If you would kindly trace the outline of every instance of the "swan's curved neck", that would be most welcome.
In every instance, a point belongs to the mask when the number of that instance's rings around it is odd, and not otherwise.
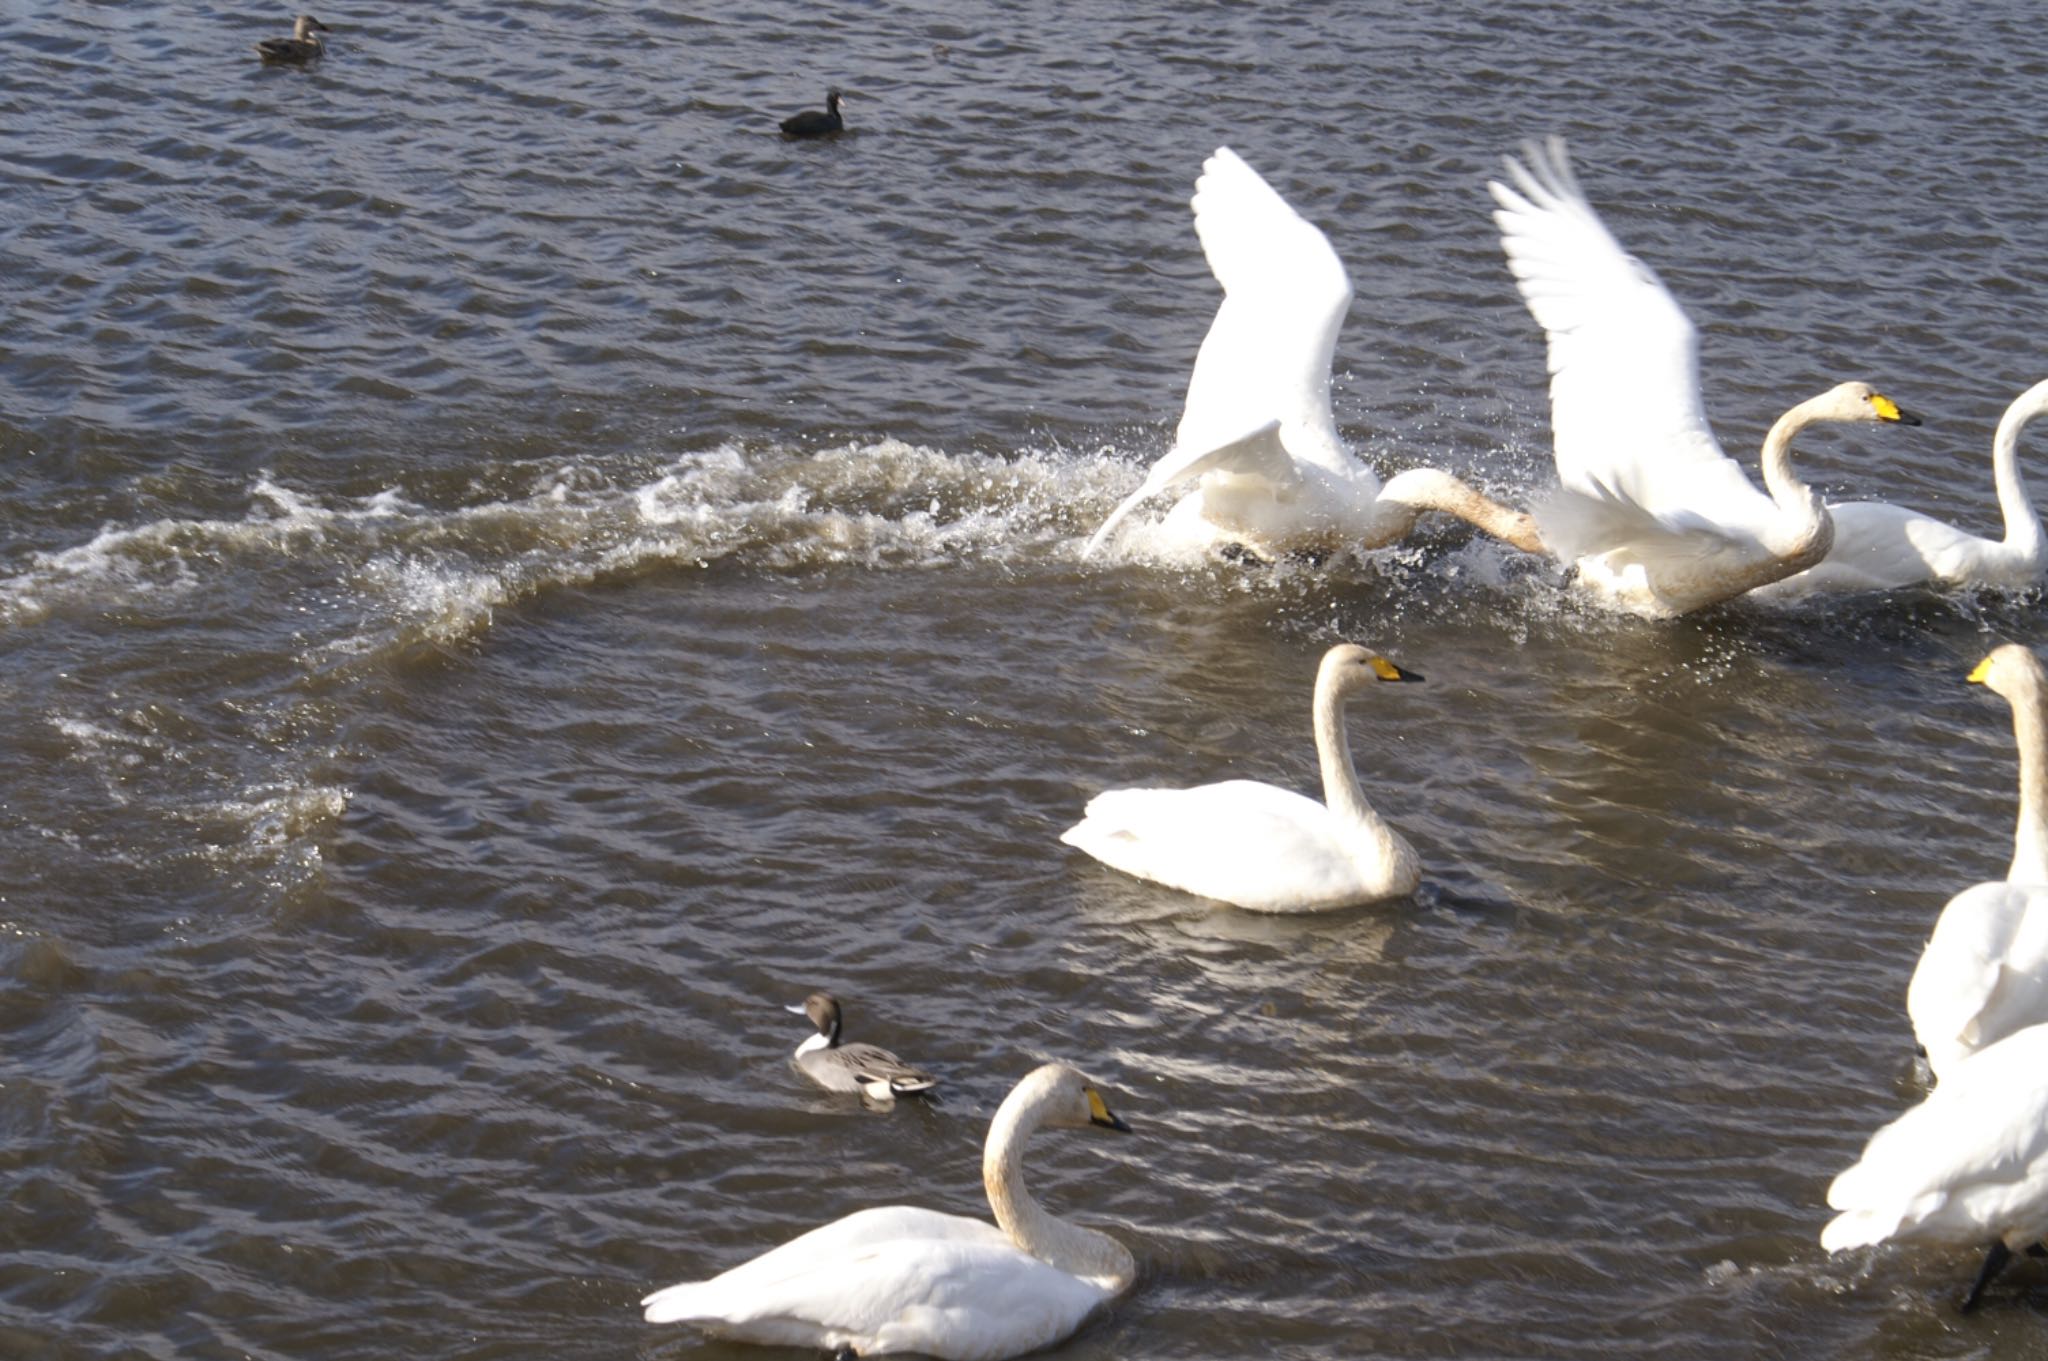
[[[1798,477],[1791,460],[1791,441],[1809,425],[1821,417],[1822,397],[1794,406],[1776,421],[1767,436],[1761,452],[1761,470],[1766,489],[1783,514],[1780,524],[1774,525],[1766,543],[1775,558],[1798,560],[1785,572],[1786,576],[1821,562],[1832,545],[1834,526],[1821,497]]]
[[[1395,864],[1414,853],[1370,805],[1357,778],[1344,721],[1344,691],[1334,672],[1319,677],[1314,699],[1314,729],[1326,804],[1337,817],[1354,825],[1378,847],[1380,863]]]
[[[2013,860],[2007,874],[2010,882],[2034,884],[2048,883],[2048,696],[2037,683],[2028,683],[2011,696],[2019,764],[2019,803]]]
[[[2030,500],[2018,462],[2017,443],[2020,431],[2042,408],[2027,401],[2035,394],[2031,392],[2006,410],[1996,431],[1993,451],[1994,481],[2005,527],[2004,547],[2012,554],[2031,561],[2040,561],[2048,548],[2039,516]]]
[[[1127,1288],[1135,1276],[1135,1262],[1126,1248],[1108,1235],[1065,1221],[1044,1210],[1025,1187],[1021,1169],[1022,1147],[1043,1119],[1044,1105],[1020,1090],[1006,1100],[993,1119],[984,1150],[983,1182],[996,1222],[1019,1248],[1056,1269],[1093,1282],[1112,1294]]]
[[[1384,522],[1375,528],[1388,533],[1363,547],[1379,547],[1405,537],[1423,511],[1434,510],[1453,515],[1525,552],[1540,553],[1544,550],[1533,518],[1490,499],[1456,477],[1433,468],[1416,468],[1401,473],[1390,479],[1380,493],[1379,504],[1386,509],[1375,518]]]

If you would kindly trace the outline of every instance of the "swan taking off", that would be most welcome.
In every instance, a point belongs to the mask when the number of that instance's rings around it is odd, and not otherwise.
[[[1955,1065],[1970,1054],[2028,1026],[2048,1022],[2048,678],[2034,652],[2022,646],[2006,645],[1992,652],[1968,675],[2010,701],[2019,756],[2020,791],[2014,855],[2006,880],[1980,883],[1953,897],[1943,909],[1908,987],[1907,1012],[1936,1077],[1944,1082]]]
[[[1398,474],[1385,485],[1345,449],[1336,430],[1329,393],[1336,339],[1353,295],[1346,271],[1324,233],[1297,214],[1249,165],[1226,146],[1206,160],[1192,200],[1197,235],[1225,296],[1197,355],[1173,449],[1153,465],[1140,488],[1121,503],[1088,541],[1083,554],[1094,554],[1130,512],[1147,499],[1191,481],[1198,484],[1172,508],[1159,532],[1164,543],[1195,551],[1234,543],[1268,558],[1300,551],[1382,547],[1405,537],[1423,511],[1442,510],[1464,519],[1528,552],[1542,551],[1533,522],[1441,471],[1423,468]]]
[[[2028,389],[2007,408],[1996,429],[1992,452],[1994,484],[2005,527],[2003,540],[1984,539],[1907,508],[1880,502],[1857,502],[1828,505],[1835,528],[1834,543],[1822,563],[1767,588],[1770,595],[1897,588],[1921,583],[2016,590],[2035,585],[2048,570],[2048,542],[2018,466],[2017,443],[2021,429],[2048,409],[2048,380]]]
[[[1345,696],[1369,683],[1423,679],[1354,644],[1330,648],[1320,663],[1314,694],[1314,728],[1325,792],[1324,803],[1262,782],[1234,780],[1186,789],[1126,789],[1103,792],[1088,803],[1083,820],[1063,833],[1060,840],[1125,873],[1254,911],[1293,912],[1335,908],[1408,895],[1419,883],[1419,859],[1406,841],[1366,801],[1352,762],[1342,711]]]
[[[1626,253],[1597,217],[1575,179],[1561,139],[1524,146],[1527,162],[1505,161],[1513,186],[1489,182],[1506,256],[1530,311],[1548,335],[1554,457],[1562,489],[1536,513],[1546,544],[1564,562],[1576,565],[1579,582],[1617,607],[1649,617],[1671,617],[1714,604],[1811,567],[1828,554],[1834,526],[1818,495],[1796,477],[1790,459],[1791,441],[1804,426],[1820,421],[1920,422],[1864,383],[1845,383],[1788,411],[1772,428],[1763,447],[1764,496],[1721,450],[1706,421],[1699,388],[1696,331],[1649,267]]]
[[[843,1009],[839,1000],[829,992],[819,991],[811,993],[804,1003],[786,1009],[807,1016],[817,1030],[794,1051],[793,1062],[807,1076],[830,1091],[858,1091],[871,1100],[886,1103],[901,1095],[927,1095],[936,1085],[935,1077],[906,1063],[890,1051],[868,1043],[842,1043]]]
[[[1925,1101],[1876,1132],[1857,1163],[1833,1179],[1827,1203],[1840,1212],[1822,1231],[1819,1242],[1831,1252],[1893,1240],[1989,1246],[1986,1259],[1961,1308],[1974,1309],[1988,1283],[2013,1254],[2048,1236],[2048,1026],[2037,1025],[2018,1032],[1955,1064]]]
[[[1039,1207],[1023,1184],[1020,1162],[1023,1144],[1037,1128],[1099,1127],[1128,1132],[1087,1078],[1071,1067],[1050,1063],[1025,1076],[994,1114],[984,1150],[983,1180],[996,1223],[906,1206],[871,1208],[827,1224],[707,1281],[685,1283],[654,1292],[642,1300],[649,1323],[692,1322],[711,1335],[755,1343],[870,1355],[909,1352],[956,1361],[994,1361],[1032,1351],[1068,1337],[1094,1311],[1129,1288],[1136,1268],[1129,1251],[1110,1236],[1057,1218]]]

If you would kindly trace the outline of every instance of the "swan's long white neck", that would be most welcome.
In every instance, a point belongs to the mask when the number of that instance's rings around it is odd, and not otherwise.
[[[2038,565],[2048,553],[2042,523],[2029,497],[2018,462],[2017,443],[2021,428],[2048,407],[2048,383],[2038,384],[2012,403],[2001,419],[1994,438],[1993,459],[1995,487],[2005,526],[2004,548],[2013,556]]]
[[[2010,694],[2019,762],[2019,807],[2016,827],[2014,856],[2007,875],[2010,882],[2037,884],[2048,883],[2048,698],[2034,673],[2029,673]]]
[[[1362,548],[1377,548],[1406,537],[1423,511],[1434,510],[1453,515],[1525,552],[1542,553],[1543,545],[1533,518],[1490,499],[1455,476],[1433,468],[1415,468],[1396,475],[1382,488],[1376,510],[1374,531]]]
[[[1766,489],[1782,513],[1765,538],[1765,545],[1775,562],[1772,566],[1773,574],[1756,585],[1804,570],[1822,561],[1833,544],[1834,524],[1820,495],[1798,477],[1791,460],[1791,441],[1814,421],[1827,418],[1831,394],[1825,394],[1792,407],[1776,421],[1767,436],[1761,452],[1761,470]]]
[[[1334,815],[1352,824],[1377,847],[1377,863],[1393,866],[1414,858],[1414,851],[1370,805],[1357,778],[1344,721],[1343,706],[1347,687],[1342,673],[1330,668],[1319,673],[1313,704],[1313,722],[1326,803]]]
[[[1021,1157],[1024,1144],[1045,1118],[1054,1093],[1050,1085],[1028,1079],[1011,1092],[993,1118],[984,1148],[983,1182],[996,1222],[1021,1250],[1061,1271],[1093,1282],[1112,1294],[1127,1288],[1135,1277],[1135,1263],[1129,1251],[1108,1235],[1065,1221],[1045,1211],[1031,1195],[1022,1178]]]

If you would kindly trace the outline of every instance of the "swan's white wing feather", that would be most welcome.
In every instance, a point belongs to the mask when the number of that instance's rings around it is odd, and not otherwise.
[[[1939,917],[1907,990],[1907,1012],[1937,1078],[1943,1078],[1962,1058],[2028,1026],[2048,1021],[2048,887],[1996,881],[1978,884],[1951,898]]]
[[[1268,420],[1280,420],[1285,446],[1295,454],[1348,477],[1366,471],[1341,447],[1330,408],[1330,374],[1337,338],[1353,295],[1345,269],[1324,233],[1296,213],[1249,165],[1225,146],[1206,161],[1192,201],[1196,229],[1211,269],[1226,294],[1197,356],[1175,442],[1180,449],[1214,449]]]
[[[1824,1229],[1820,1241],[1830,1252],[1901,1236],[1971,1244],[2014,1233],[2028,1243],[2048,1230],[2048,1081],[2048,1026],[2035,1026],[2014,1034],[1958,1063],[1925,1100],[1879,1131],[1870,1140],[1859,1162],[1836,1177],[1828,1192],[1828,1205],[1843,1212]]]
[[[1707,525],[1754,533],[1773,516],[1774,506],[1722,452],[1706,420],[1700,390],[1695,328],[1653,272],[1622,248],[1593,211],[1568,164],[1562,139],[1525,146],[1526,164],[1510,158],[1505,165],[1514,184],[1489,183],[1507,258],[1533,316],[1546,331],[1551,374],[1554,457],[1562,486],[1589,498],[1622,501],[1677,529]]]
[[[1062,834],[1061,840],[1124,872],[1185,891],[1256,910],[1269,910],[1276,905],[1304,907],[1355,900],[1360,875],[1341,827],[1326,806],[1316,800],[1260,782],[1237,780],[1185,789],[1131,789],[1106,791],[1088,802],[1083,821]]]
[[[1285,494],[1301,484],[1301,474],[1279,438],[1280,424],[1278,418],[1269,418],[1209,449],[1179,444],[1154,464],[1141,486],[1118,505],[1084,545],[1084,556],[1094,554],[1116,526],[1142,502],[1183,482],[1216,471],[1262,479],[1272,484],[1277,493]]]

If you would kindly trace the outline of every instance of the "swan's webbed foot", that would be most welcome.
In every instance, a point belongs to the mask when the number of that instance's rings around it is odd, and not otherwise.
[[[1993,1243],[1969,1292],[1960,1307],[1960,1312],[1969,1313],[1976,1308],[1987,1285],[2010,1261],[2013,1254],[2001,1239]]]
[[[858,1355],[850,1343],[841,1343],[838,1347],[828,1354],[828,1361],[858,1361]]]

